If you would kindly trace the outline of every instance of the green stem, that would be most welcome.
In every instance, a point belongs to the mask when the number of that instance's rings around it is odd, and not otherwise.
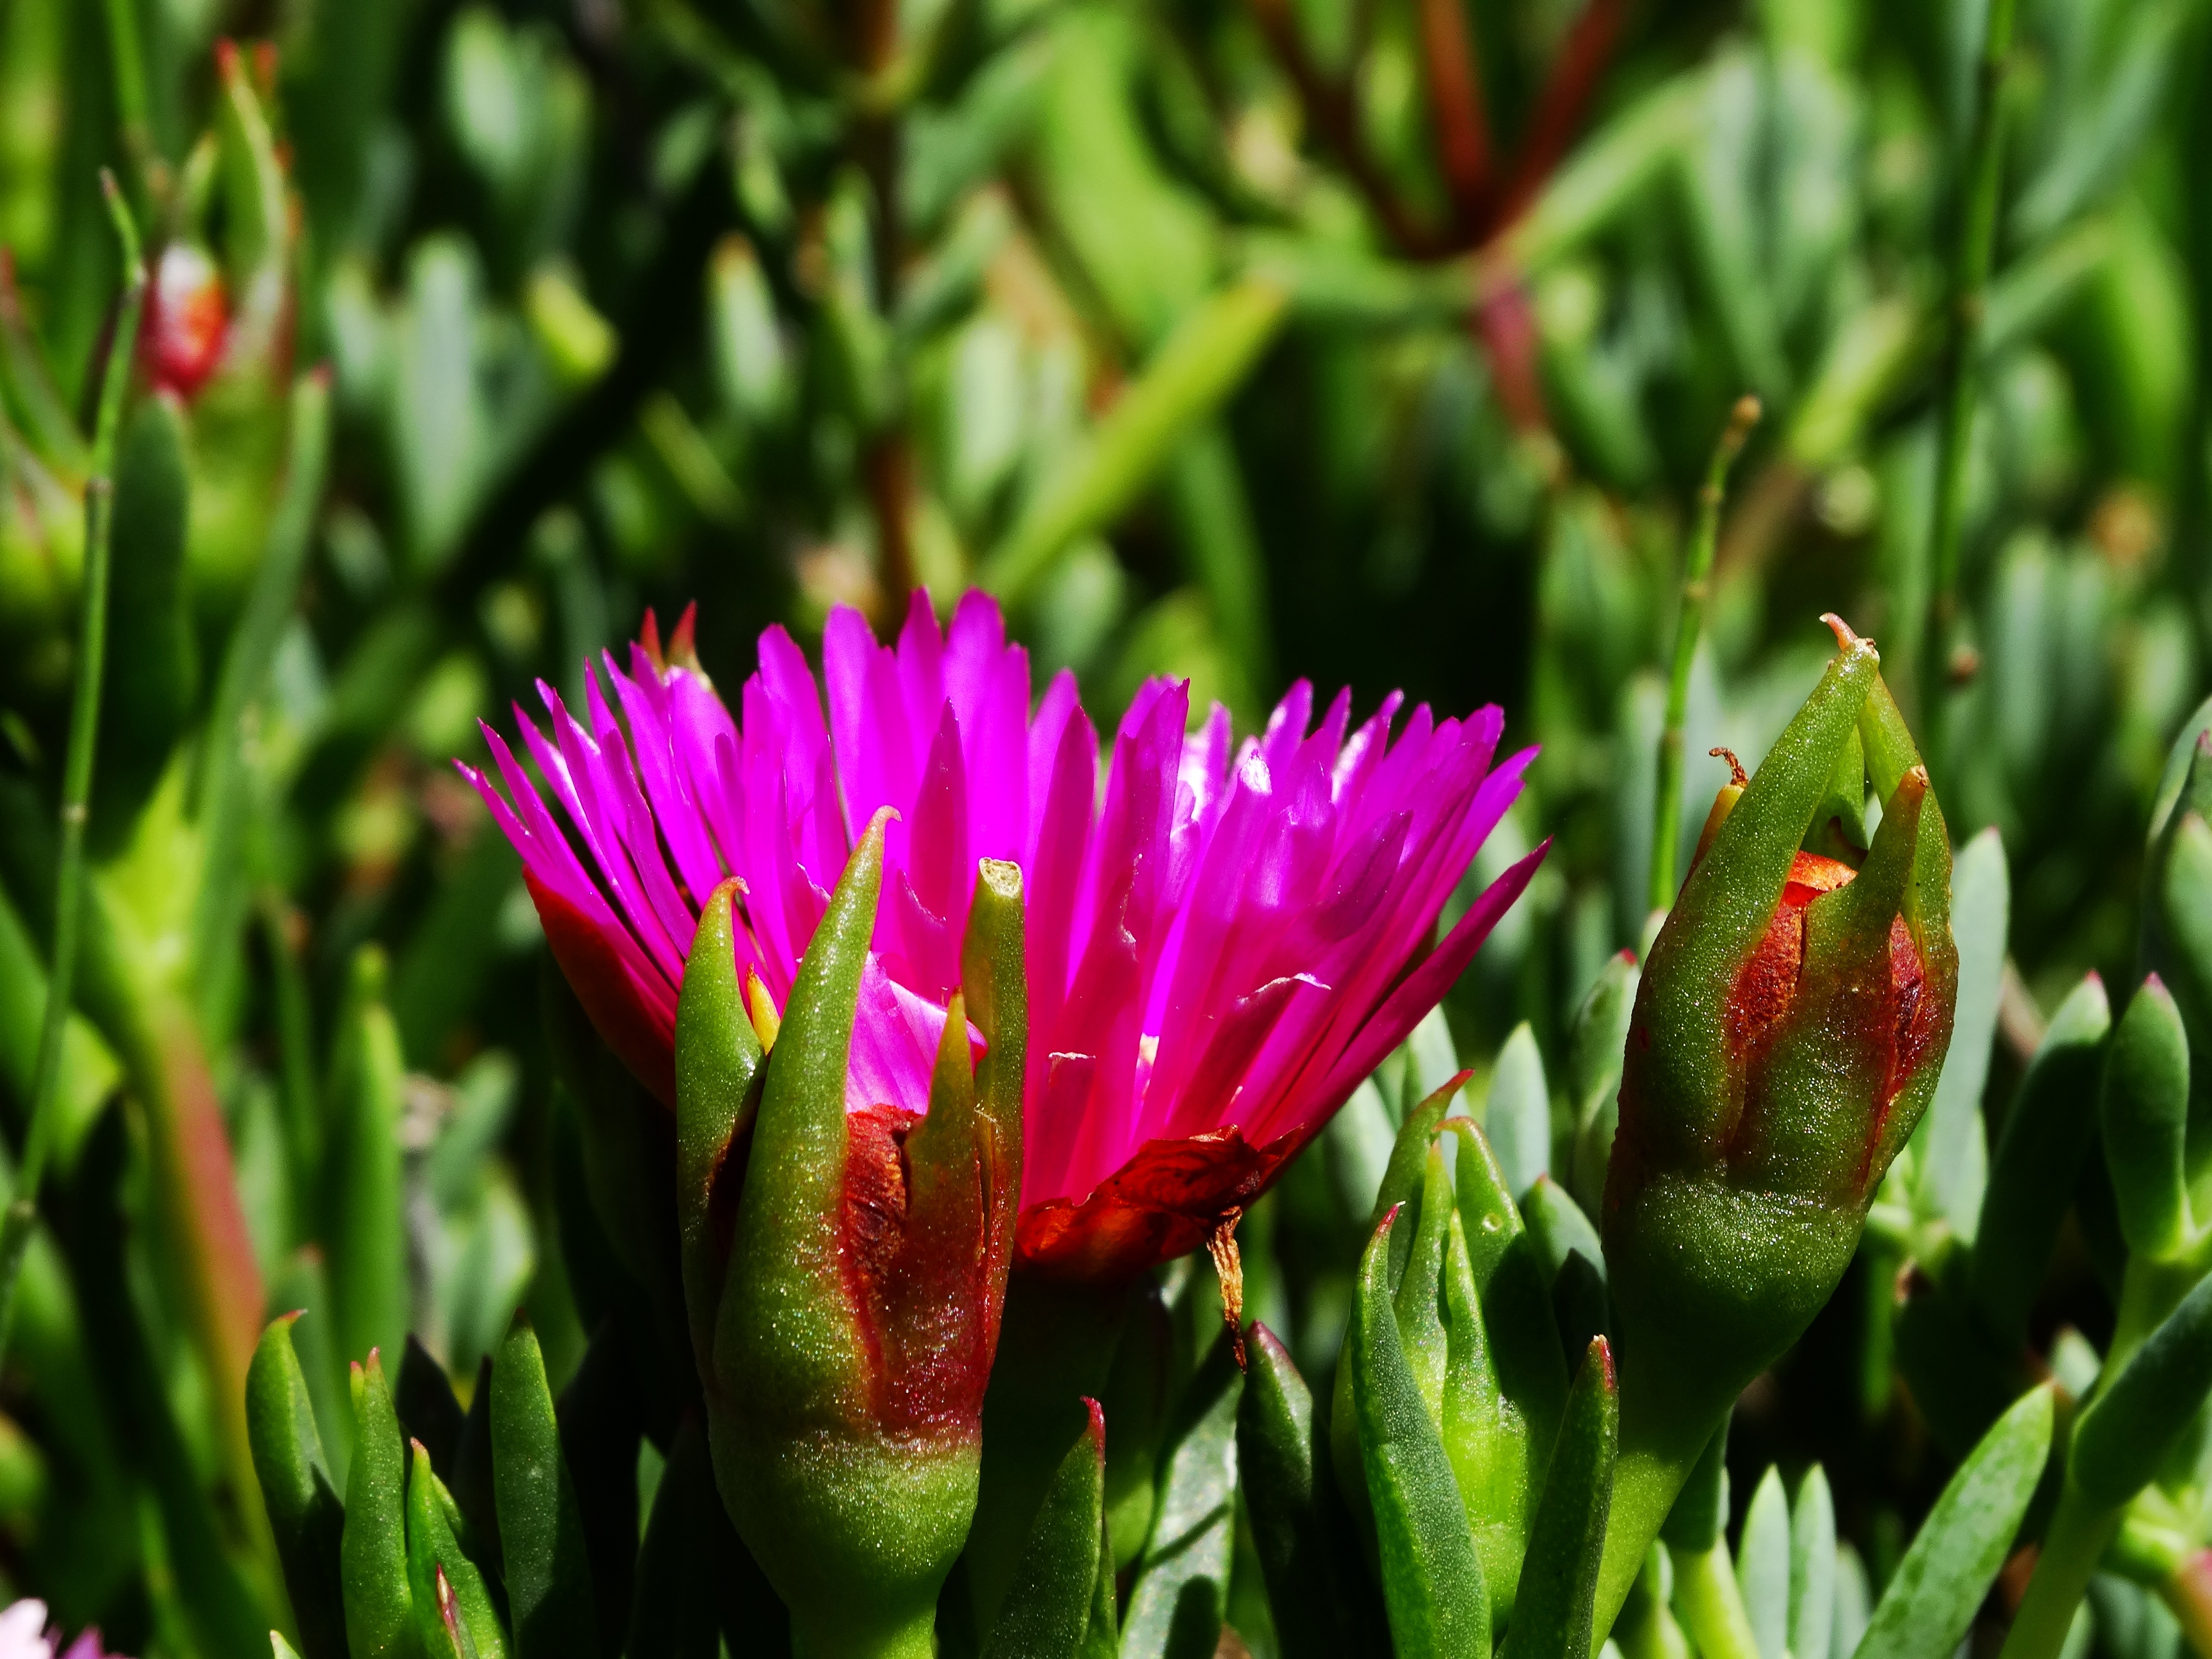
[[[1651,1542],[1657,1537],[1717,1425],[1706,1424],[1703,1432],[1686,1437],[1633,1420],[1632,1398],[1625,1389],[1621,1440],[1596,1591],[1592,1632],[1593,1653],[1601,1647],[1633,1587]]]
[[[82,625],[64,769],[52,961],[35,1068],[23,1159],[0,1231],[0,1356],[4,1356],[23,1259],[36,1220],[39,1194],[54,1130],[55,1107],[84,898],[84,836],[95,753],[106,649],[116,435],[134,359],[147,279],[136,227],[113,175],[102,170],[101,185],[124,255],[126,283],[105,370],[96,420],[90,477],[86,487],[86,544]]]
[[[1717,1538],[1711,1548],[1698,1553],[1676,1552],[1674,1556],[1675,1608],[1701,1659],[1761,1659],[1726,1540]]]
[[[106,10],[114,93],[121,137],[141,190],[146,186],[148,165],[154,155],[148,118],[148,99],[143,42],[134,0],[106,0]]]
[[[1929,555],[1932,563],[1929,624],[1923,635],[1918,677],[1920,718],[1933,748],[1941,747],[1938,702],[1954,651],[1969,441],[1977,388],[1974,371],[1984,319],[1985,291],[1992,263],[2002,168],[2002,96],[2012,40],[2016,0],[1990,0],[1978,75],[1978,100],[1963,177],[1964,200],[1951,282],[1941,401],[1942,411],[1940,457]]]
[[[2087,1496],[2069,1479],[2038,1556],[2033,1576],[2003,1645],[2000,1659],[2057,1659],[2091,1577],[2119,1526],[2124,1506],[2105,1506]]]
[[[1698,498],[1698,515],[1686,556],[1665,716],[1659,750],[1650,868],[1649,908],[1657,911],[1671,905],[1675,893],[1675,862],[1679,832],[1684,734],[1690,678],[1709,591],[1727,477],[1762,410],[1759,399],[1747,394],[1737,400],[1714,452]]]

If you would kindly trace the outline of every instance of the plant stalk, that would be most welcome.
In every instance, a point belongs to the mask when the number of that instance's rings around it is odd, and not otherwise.
[[[1929,740],[1925,745],[1941,757],[1942,731],[1938,706],[1952,672],[1959,609],[1958,590],[1967,481],[1968,451],[1977,388],[1975,375],[1996,235],[2002,165],[2002,98],[2011,46],[2017,0],[1990,0],[1978,71],[1976,106],[1964,174],[1964,201],[1950,285],[1947,337],[1940,394],[1942,418],[1936,495],[1929,549],[1932,568],[1929,617],[1918,666],[1919,717]]]
[[[2090,1578],[2120,1524],[2125,1506],[2107,1507],[2086,1496],[2069,1478],[2045,1535],[2029,1586],[2002,1649],[2000,1659],[2057,1659]]]
[[[1686,557],[1664,721],[1659,747],[1648,898],[1650,910],[1668,908],[1674,897],[1686,707],[1692,668],[1707,601],[1727,477],[1762,411],[1758,398],[1747,394],[1737,400],[1715,450],[1699,493],[1698,517]]]
[[[121,411],[134,361],[147,277],[135,222],[113,175],[103,169],[101,186],[126,268],[125,287],[103,376],[86,498],[83,617],[64,775],[53,951],[33,1079],[23,1158],[0,1229],[0,1357],[4,1358],[23,1261],[37,1218],[40,1191],[54,1131],[55,1105],[85,897],[84,842],[104,674],[111,562],[114,457]]]

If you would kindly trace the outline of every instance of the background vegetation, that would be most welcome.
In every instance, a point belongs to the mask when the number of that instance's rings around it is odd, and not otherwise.
[[[90,839],[94,892],[48,1180],[0,1393],[0,1578],[132,1653],[258,1652],[276,1606],[234,1386],[264,1313],[287,1309],[338,1443],[345,1356],[414,1331],[465,1391],[518,1300],[531,1310],[557,1390],[620,1296],[540,1034],[538,933],[514,860],[447,763],[539,681],[580,696],[582,658],[697,601],[699,656],[729,692],[772,622],[811,642],[837,602],[892,618],[909,586],[1000,592],[1041,672],[1068,665],[1109,720],[1145,675],[1173,672],[1254,725],[1294,676],[1462,711],[1491,700],[1543,757],[1478,876],[1550,835],[1555,851],[1449,1006],[1246,1229],[1253,1307],[1325,1378],[1343,1325],[1354,1245],[1410,1076],[1493,1060],[1526,1020],[1565,1142],[1603,1075],[1569,1041],[1576,1009],[1646,921],[1657,739],[1697,483],[1738,396],[1765,404],[1731,489],[1686,705],[1685,852],[1730,746],[1752,765],[1820,672],[1831,609],[1873,637],[1929,749],[1954,834],[1999,833],[2010,937],[1994,1030],[1960,1029],[1993,1130],[2049,1011],[2086,969],[2133,984],[2144,832],[2168,744],[2201,693],[2212,594],[2205,353],[2212,340],[2207,17],[2193,0],[2024,0],[1996,107],[2001,204],[1968,382],[1955,611],[1932,533],[1985,9],[1975,0],[0,0],[0,1120],[20,1151],[53,931],[53,831],[76,642],[93,413],[123,273],[96,176],[112,168],[155,260],[140,384],[119,438],[115,592]],[[1768,1461],[1827,1460],[1842,1528],[1876,1581],[1950,1464],[1891,1363],[1887,1307],[1900,1259],[1877,1241],[1806,1344],[1737,1413],[1738,1507]],[[2033,1328],[2110,1331],[2089,1249],[2069,1227]],[[2129,1659],[2172,1649],[2171,1620],[2114,1580],[2099,1639]],[[1193,1343],[1212,1305],[1203,1269],[1164,1286]],[[1231,1621],[1264,1653],[1265,1615],[1231,1593]]]

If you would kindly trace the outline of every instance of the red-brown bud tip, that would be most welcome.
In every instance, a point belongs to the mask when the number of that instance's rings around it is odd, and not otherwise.
[[[1830,611],[1822,615],[1820,620],[1829,626],[1836,639],[1839,649],[1848,652],[1861,648],[1871,649],[1873,642],[1856,635],[1839,615]]]

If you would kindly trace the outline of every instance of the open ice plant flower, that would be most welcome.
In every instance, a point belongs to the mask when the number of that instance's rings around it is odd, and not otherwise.
[[[945,634],[917,592],[895,647],[879,645],[856,611],[833,612],[824,635],[823,690],[784,629],[769,629],[732,711],[691,655],[688,615],[663,653],[650,623],[623,669],[610,655],[588,672],[581,719],[541,684],[551,735],[515,710],[541,788],[497,732],[484,732],[500,781],[462,767],[518,851],[552,951],[599,1032],[661,1102],[673,1103],[672,1037],[685,961],[701,909],[726,876],[742,881],[736,969],[763,1015],[781,1008],[857,837],[889,805],[882,890],[850,1052],[848,1106],[923,1111],[981,859],[1017,863],[1027,885],[1029,1010],[1019,1262],[1062,1278],[1122,1279],[1194,1248],[1223,1218],[1250,1202],[1445,993],[1534,872],[1543,847],[1508,868],[1438,942],[1444,905],[1519,789],[1532,750],[1492,766],[1503,722],[1495,707],[1442,720],[1394,695],[1355,729],[1344,691],[1315,720],[1312,687],[1296,684],[1258,734],[1236,744],[1222,707],[1191,732],[1187,683],[1147,681],[1121,720],[1102,791],[1097,733],[1065,672],[1032,703],[1029,663],[988,597],[968,594]]]

